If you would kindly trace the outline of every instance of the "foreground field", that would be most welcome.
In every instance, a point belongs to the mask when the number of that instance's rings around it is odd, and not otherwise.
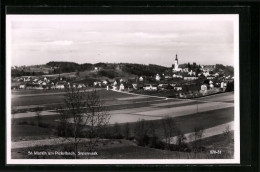
[[[227,147],[226,141],[218,141],[224,139],[218,139],[224,136],[219,135],[218,136],[212,137],[202,142],[203,146],[207,149],[202,152],[198,153],[190,152],[183,152],[164,150],[138,146],[130,140],[119,139],[115,140],[107,140],[100,142],[97,149],[95,155],[89,156],[79,156],[78,159],[211,159],[232,158],[232,153],[233,145],[228,142],[228,149],[222,149],[223,148]],[[72,152],[74,148],[67,144],[64,144],[56,146],[40,146],[28,148],[22,148],[12,149],[11,155],[13,159],[74,159],[74,156],[58,155],[28,155],[28,151],[43,152],[56,152],[64,151]],[[218,147],[223,150],[222,155],[214,155],[210,154],[211,147],[213,142],[215,148],[217,144],[222,147]],[[79,145],[79,152],[86,152],[85,148],[83,143]]]
[[[205,131],[206,136],[201,139],[206,140],[217,135],[221,135],[227,124],[231,124],[234,119],[234,98],[233,93],[225,93],[217,95],[204,97],[199,99],[193,100],[168,99],[164,97],[155,97],[103,90],[97,90],[100,96],[102,101],[111,114],[110,123],[107,130],[117,133],[119,137],[124,137],[124,130],[127,124],[129,127],[129,137],[134,137],[137,123],[141,120],[145,120],[146,127],[153,128],[154,134],[162,140],[164,136],[162,121],[163,117],[173,117],[179,132],[187,135],[194,132],[195,127]],[[23,110],[25,112],[18,112],[12,115],[13,120],[12,131],[12,142],[17,142],[18,147],[13,147],[12,156],[15,158],[23,157],[24,158],[33,158],[26,156],[23,152],[28,148],[19,148],[19,142],[28,141],[38,148],[41,140],[47,140],[51,138],[56,138],[56,129],[59,124],[59,116],[54,107],[63,103],[63,92],[57,92],[54,94],[49,93],[47,94],[40,93],[12,95],[12,109]],[[155,149],[145,148],[128,143],[127,141],[121,140],[125,145],[121,143],[111,144],[115,147],[100,147],[98,156],[90,158],[131,158],[138,157],[147,159],[149,156],[141,155],[137,155],[138,151],[151,155],[151,157],[168,158],[215,158],[207,153],[199,155],[189,154]],[[40,106],[46,108],[39,112],[41,117],[41,122],[37,124],[37,114],[33,109]],[[63,142],[58,142],[57,145],[52,145],[45,147],[39,149],[51,149],[55,150]],[[224,141],[222,137],[216,137],[215,139],[220,142]],[[177,136],[177,130],[172,135],[172,137]],[[208,146],[213,145],[213,143],[208,142]],[[226,144],[220,144],[222,147]],[[117,151],[121,150],[122,154]]]

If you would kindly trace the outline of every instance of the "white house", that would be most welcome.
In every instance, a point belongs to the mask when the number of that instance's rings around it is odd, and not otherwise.
[[[103,82],[102,83],[106,85],[108,84],[108,81],[107,80],[103,80]]]
[[[159,74],[157,74],[155,78],[157,80],[155,81],[160,81],[161,78]]]
[[[119,91],[121,91],[125,89],[125,86],[122,82],[119,87]]]
[[[214,76],[210,75],[206,77],[206,78],[210,80],[216,78]]]
[[[56,87],[58,89],[64,89],[66,87],[62,84],[57,84]]]
[[[201,84],[201,91],[207,91],[207,85],[203,84],[202,86]]]
[[[182,89],[182,87],[180,86],[174,86],[174,90],[179,91],[183,90]]]
[[[19,86],[20,89],[25,89],[25,84],[22,84],[20,85]]]
[[[145,85],[144,90],[157,90],[157,86],[156,85],[148,84],[149,85]]]
[[[133,83],[132,85],[134,89],[137,89],[138,88],[137,85],[138,87],[137,83]]]
[[[139,79],[139,81],[143,81],[144,80],[142,76],[140,76]]]
[[[187,80],[194,80],[198,79],[198,77],[194,76],[187,76],[182,79]]]
[[[183,78],[183,76],[181,75],[173,74],[173,78]]]

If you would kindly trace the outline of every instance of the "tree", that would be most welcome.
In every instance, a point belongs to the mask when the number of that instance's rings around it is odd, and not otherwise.
[[[148,132],[145,121],[142,119],[143,120],[139,120],[136,124],[135,129],[135,139],[137,140],[137,144],[140,146],[144,146],[148,145],[149,141],[148,135],[147,134]]]
[[[108,124],[110,116],[101,102],[100,99],[95,90],[88,92],[84,90],[81,91],[77,88],[70,87],[72,88],[66,88],[66,91],[64,95],[64,106],[63,110],[60,110],[60,125],[58,129],[58,133],[67,139],[68,139],[73,143],[75,155],[75,159],[77,158],[78,146],[82,139],[82,138],[86,137],[89,139],[85,145],[88,151],[93,151],[95,148],[99,140],[99,137],[103,128]],[[59,130],[64,129],[64,132]]]
[[[42,119],[41,114],[42,109],[39,107],[38,106],[35,110],[36,116],[35,117],[37,121],[37,125],[40,126],[41,120]]]
[[[173,138],[173,135],[176,129],[176,124],[173,118],[172,118],[168,116],[162,119],[162,121],[163,131],[165,139],[166,144],[168,149],[170,149],[171,139],[172,136]]]
[[[190,136],[191,137],[190,139],[192,142],[192,147],[193,151],[200,151],[202,150],[202,146],[201,142],[202,144],[201,140],[204,134],[204,129],[201,129],[200,127],[196,127],[195,126],[194,131]]]
[[[130,128],[129,123],[126,123],[124,126],[124,133],[125,139],[128,139],[130,135]]]
[[[87,138],[89,138],[89,140],[85,145],[88,151],[90,152],[94,151],[98,143],[99,142],[104,130],[108,124],[109,123],[110,115],[108,112],[107,108],[105,107],[101,101],[99,95],[98,97],[97,93],[95,89],[87,94],[86,111],[86,121],[85,125],[89,127],[88,128],[86,134]]]

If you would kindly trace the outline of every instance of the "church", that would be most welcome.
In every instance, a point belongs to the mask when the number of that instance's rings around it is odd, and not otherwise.
[[[178,57],[176,53],[175,63],[174,61],[174,63],[172,71],[175,72],[183,71],[182,70],[182,68],[179,68]]]

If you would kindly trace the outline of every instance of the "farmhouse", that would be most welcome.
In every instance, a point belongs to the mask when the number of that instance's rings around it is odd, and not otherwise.
[[[156,85],[152,84],[147,84],[146,86],[145,84],[144,90],[149,90],[149,91],[153,90],[157,90],[158,89]]]
[[[60,81],[56,83],[56,88],[59,89],[64,89],[65,87],[66,82],[64,81]]]
[[[199,78],[195,76],[186,76],[182,79],[187,80],[197,80]]]
[[[213,75],[208,75],[210,76],[205,77],[210,80],[215,78],[215,76]]]
[[[155,78],[157,80],[155,81],[160,81],[161,78],[159,74],[157,74]]]
[[[182,89],[182,86],[180,85],[175,85],[174,88],[174,90],[179,91],[183,90]]]

